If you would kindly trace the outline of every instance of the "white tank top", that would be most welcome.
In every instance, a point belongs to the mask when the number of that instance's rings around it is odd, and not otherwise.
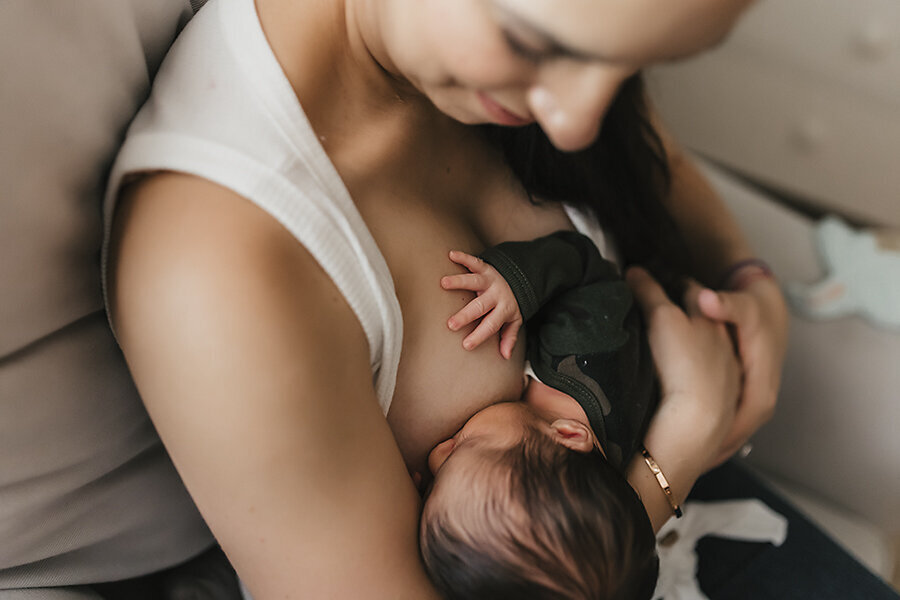
[[[104,273],[106,269],[106,248],[119,185],[127,174],[159,170],[169,170],[193,174],[215,182],[247,198],[278,220],[315,258],[337,286],[360,321],[368,340],[375,389],[380,406],[387,415],[393,394],[402,338],[402,318],[389,268],[339,176],[315,134],[262,31],[253,0],[212,0],[187,26],[170,51],[155,80],[152,95],[131,126],[124,145],[114,165],[105,204],[106,240],[104,247]]]
[[[359,319],[368,340],[375,387],[380,407],[387,415],[392,399],[402,343],[402,317],[389,268],[331,161],[323,149],[265,37],[252,0],[211,0],[186,27],[168,54],[154,82],[153,93],[132,124],[112,172],[105,205],[106,242],[121,181],[131,173],[166,170],[195,174],[235,191],[273,216],[310,252],[331,277]],[[592,238],[603,255],[615,261],[614,253],[596,220],[566,205],[567,214],[577,230]],[[106,243],[103,264],[106,271]]]

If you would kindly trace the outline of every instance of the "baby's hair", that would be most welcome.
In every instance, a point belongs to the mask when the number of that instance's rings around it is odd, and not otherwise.
[[[518,445],[497,452],[497,460],[483,465],[474,473],[467,473],[472,492],[458,496],[459,502],[427,502],[421,526],[421,549],[426,569],[436,587],[447,600],[646,600],[651,599],[658,573],[655,537],[643,504],[622,475],[596,450],[588,454],[571,451],[538,431],[531,431]]]

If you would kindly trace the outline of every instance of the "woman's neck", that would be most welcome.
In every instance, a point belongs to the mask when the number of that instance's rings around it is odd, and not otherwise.
[[[386,41],[386,27],[396,3],[392,0],[344,0],[337,3],[343,5],[348,45],[361,64],[367,64],[388,77],[396,87],[396,91],[411,92],[413,88],[402,76],[391,56]]]
[[[299,2],[295,0],[257,0],[257,8],[265,34],[323,146],[349,187],[354,179],[408,172],[410,163],[420,156],[431,156],[441,148],[466,147],[448,142],[455,139],[470,140],[475,132],[444,115],[408,81],[399,76],[387,50],[385,30],[395,0],[378,0],[378,6],[368,0],[348,0]]]

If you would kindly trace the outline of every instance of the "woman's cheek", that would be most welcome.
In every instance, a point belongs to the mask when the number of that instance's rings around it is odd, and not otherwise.
[[[478,46],[474,43],[467,48],[461,49],[451,56],[447,56],[447,63],[453,71],[455,80],[462,86],[472,89],[491,91],[524,88],[527,82],[530,70],[522,66],[522,62],[512,55],[503,47],[498,48],[494,45],[486,45]]]
[[[509,87],[512,83],[521,79],[521,61],[514,56],[506,45],[486,9],[479,2],[479,7],[455,9],[456,2],[434,1],[426,19],[428,23],[426,36],[433,56],[437,57],[445,78],[453,81],[460,86],[473,89],[495,89]],[[459,4],[468,7],[474,3],[469,0],[459,0]]]

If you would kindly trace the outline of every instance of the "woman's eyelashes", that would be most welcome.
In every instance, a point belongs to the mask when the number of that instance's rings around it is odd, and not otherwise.
[[[559,51],[556,47],[537,46],[533,43],[525,41],[512,32],[506,29],[501,29],[503,36],[508,47],[516,54],[522,58],[535,63],[558,55]]]
[[[500,29],[508,48],[521,58],[533,63],[563,58],[579,62],[595,62],[599,59],[590,55],[569,49],[552,40],[526,40],[523,36],[505,28]]]

